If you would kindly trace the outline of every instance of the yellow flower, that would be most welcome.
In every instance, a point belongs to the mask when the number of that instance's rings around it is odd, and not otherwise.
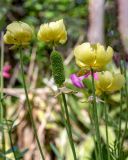
[[[7,30],[4,36],[4,42],[7,44],[21,45],[25,45],[29,44],[30,40],[31,41],[33,33],[32,28],[27,24],[23,22],[19,21],[14,21],[16,22],[13,22],[7,26]]]
[[[66,42],[67,38],[67,34],[63,20],[62,18],[61,20],[54,22],[52,22],[44,24],[41,25],[37,35],[39,40],[49,43],[49,42],[58,43],[64,44]]]
[[[96,94],[100,95],[102,92],[112,92],[120,90],[123,86],[125,82],[125,80],[124,76],[119,73],[115,74],[112,74],[112,73],[108,71],[103,71],[105,72],[98,73],[98,80],[94,83],[96,83]]]
[[[96,45],[92,45],[89,43],[84,43],[78,46],[74,49],[74,53],[76,61],[76,63],[79,67],[89,69],[91,68],[98,71],[99,70],[103,70],[108,63],[112,60],[113,53],[113,49],[110,47],[107,48],[107,50],[105,50],[104,46],[99,44],[100,43],[94,44]]]

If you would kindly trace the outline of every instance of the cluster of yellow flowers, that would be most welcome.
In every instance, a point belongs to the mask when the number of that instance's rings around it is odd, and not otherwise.
[[[95,71],[103,71],[105,68],[108,63],[112,60],[113,54],[113,50],[109,45],[106,50],[105,47],[99,43],[92,45],[89,43],[84,43],[82,44],[77,46],[74,50],[74,52],[76,63],[80,68],[87,70],[93,69]],[[62,18],[61,20],[44,24],[41,25],[37,35],[38,39],[47,43],[51,43],[56,44],[58,43],[63,44],[66,42],[67,38],[67,32]],[[15,21],[17,22],[13,22],[7,26],[7,30],[4,36],[4,41],[6,44],[21,45],[28,45],[30,42],[33,36],[33,31],[31,27],[27,24],[19,21],[20,22]],[[101,94],[103,92],[111,92],[116,91],[121,89],[124,84],[124,76],[119,73],[120,74],[112,74],[112,73],[108,71],[104,71],[105,72],[100,72],[98,73],[99,77],[98,81],[96,81],[96,92],[97,94]]]
[[[120,90],[123,86],[125,82],[125,80],[124,76],[119,73],[117,74],[112,74],[112,73],[108,71],[103,71],[106,69],[106,65],[111,61],[112,61],[113,54],[113,50],[109,45],[106,50],[105,47],[99,43],[91,45],[90,43],[84,43],[82,44],[77,46],[74,50],[74,52],[76,63],[82,70],[88,70],[92,69],[95,71],[102,71],[98,73],[98,80],[95,81],[96,87],[96,93],[97,95],[101,95],[104,92],[112,92]]]

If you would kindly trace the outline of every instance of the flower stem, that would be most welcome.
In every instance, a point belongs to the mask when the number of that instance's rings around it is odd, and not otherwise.
[[[92,107],[90,105],[89,110],[90,108],[89,112],[90,118],[92,129],[94,129],[94,128],[93,125],[94,127],[94,122],[92,117],[94,116],[92,116],[93,110],[92,112]],[[95,147],[94,149],[96,160],[100,160],[98,158],[97,148]],[[92,138],[93,136],[94,146],[96,142],[95,137],[93,132]]]
[[[123,103],[123,93],[124,89],[125,88],[121,89],[120,94],[121,98],[120,96],[120,114],[119,121],[119,125],[118,138],[117,136],[118,140],[117,138],[118,146],[118,156],[120,160],[121,157],[122,148],[121,143],[121,129],[122,131],[121,126],[122,122],[121,117],[123,111],[122,107]],[[120,71],[122,75],[123,73],[122,59],[120,62]]]
[[[69,136],[69,133],[67,123],[65,116],[65,111],[61,101],[61,97],[59,97],[58,100],[61,106],[62,119],[63,122],[66,128],[68,136]]]
[[[60,103],[61,107],[62,119],[66,128],[67,133],[69,138],[70,146],[71,144],[71,150],[72,148],[72,141],[70,137],[69,129],[67,121],[65,115],[65,110],[61,102]],[[60,97],[59,100],[60,102]],[[73,150],[72,151],[73,153]],[[74,155],[73,154],[73,156],[74,156]]]
[[[32,110],[28,96],[26,84],[25,82],[25,78],[23,68],[23,59],[22,52],[22,48],[21,47],[19,48],[20,52],[20,59],[21,71],[22,75],[23,85],[26,97],[27,104],[28,110],[28,111],[30,118],[33,130],[35,136],[39,149],[42,159],[45,160],[41,146],[38,136],[36,127],[32,114]]]
[[[71,148],[73,153],[74,160],[77,160],[75,148],[73,140],[71,126],[69,116],[68,108],[65,95],[66,94],[62,93],[62,96],[64,107],[66,117],[67,125],[67,130],[69,138],[70,144],[71,144]]]
[[[107,154],[108,160],[110,160],[110,156],[109,145],[108,132],[108,112],[107,105],[104,104],[105,118],[105,123],[106,137],[106,142],[107,150]],[[106,101],[105,100],[105,102],[106,102]]]
[[[12,150],[15,160],[17,160],[15,152],[13,145],[11,134],[11,131],[9,129],[8,132],[10,143]]]
[[[124,89],[126,98],[126,102],[127,112],[126,111],[127,114],[127,118],[128,116],[128,89],[127,84],[128,86],[127,79],[127,71],[126,67],[127,69],[126,63],[125,56],[123,53],[123,67],[121,68],[122,70],[123,75],[124,73],[125,80],[125,84]],[[123,148],[123,144],[125,139],[128,127],[128,117],[126,120],[125,127],[125,128],[120,144],[121,142],[120,147],[120,154],[119,157],[120,155],[119,159],[121,157]],[[123,94],[122,97],[124,97]]]
[[[10,143],[12,150],[15,160],[17,160],[15,152],[13,145],[11,134],[12,129],[12,125],[10,129],[7,121],[6,116],[3,118],[5,118],[6,124],[8,131],[8,132]],[[2,106],[5,110],[6,112],[6,106],[4,101],[4,97],[1,101],[1,104]],[[5,158],[6,160],[6,157]]]
[[[1,33],[1,56],[0,60],[1,58],[0,69],[0,74],[1,72],[0,77],[0,101],[3,97],[3,87],[4,86],[3,82],[4,84],[3,79],[3,71],[4,57],[4,51],[3,38],[3,33]],[[4,115],[3,112],[3,107],[1,101],[0,104],[0,123],[2,123]]]
[[[3,36],[3,32],[1,32],[1,53],[0,60],[1,58],[0,67],[0,122],[2,125],[3,126],[3,124],[2,124],[4,119],[4,114],[2,102],[3,96],[3,89],[4,85],[3,76],[3,72],[4,58],[4,49]],[[2,134],[2,150],[4,154],[5,152],[5,138],[4,131],[4,127],[3,127],[1,129],[0,127],[0,131]],[[4,159],[6,159],[5,157]]]
[[[102,154],[101,145],[101,141],[99,127],[98,115],[97,111],[96,100],[95,90],[94,77],[94,72],[92,68],[91,67],[91,71],[92,83],[92,87],[93,99],[93,103],[91,104],[93,104],[94,122],[96,133],[96,137],[98,148],[99,155],[97,156],[99,156],[99,160],[102,160]]]

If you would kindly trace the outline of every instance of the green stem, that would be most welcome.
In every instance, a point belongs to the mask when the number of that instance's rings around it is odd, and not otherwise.
[[[93,107],[89,106],[89,110],[90,108],[89,112],[90,118],[92,129],[95,129],[93,128],[94,126],[94,122],[92,117],[94,116],[92,116],[93,112],[92,108]],[[98,158],[97,148],[95,147],[94,149],[96,160],[100,160]],[[93,132],[92,138],[93,136],[94,146],[96,142],[95,137]]]
[[[119,158],[120,160],[122,149],[122,147],[121,142],[122,144],[121,139],[121,129],[122,131],[121,126],[122,122],[121,117],[123,109],[122,110],[123,100],[123,91],[121,88],[120,94],[121,92],[121,96],[120,109],[120,116],[119,123],[119,127],[118,140],[117,139],[118,145],[118,152]],[[127,123],[126,122],[126,124],[127,124]]]
[[[71,148],[73,153],[74,160],[77,160],[75,148],[73,140],[71,126],[69,116],[68,108],[65,95],[66,94],[62,93],[62,97],[64,106],[65,113],[66,115],[67,125],[68,129],[67,129],[70,143],[71,144]]]
[[[1,72],[0,77],[0,101],[3,97],[3,84],[4,86],[3,81],[3,72],[4,58],[4,50],[3,37],[3,33],[1,33],[1,56],[0,60],[1,58],[0,69],[0,74]],[[0,103],[0,123],[2,123],[3,119],[3,110],[2,103]]]
[[[108,160],[110,160],[110,156],[109,145],[108,132],[108,112],[107,105],[104,105],[105,115],[105,122],[106,136],[106,140],[107,150],[107,154]]]
[[[12,150],[15,160],[17,160],[15,152],[13,145],[11,134],[11,131],[9,129],[8,132],[10,143]]]
[[[69,133],[67,123],[65,116],[65,113],[64,108],[61,102],[61,97],[58,98],[58,99],[61,106],[62,119],[63,122],[66,128],[68,135],[69,137]]]
[[[122,52],[123,64],[121,64],[121,71],[124,75],[125,79],[125,83],[124,90],[126,96],[125,99],[126,97],[126,101],[127,113],[128,111],[128,90],[127,85],[128,87],[127,76],[127,71],[126,67],[127,69],[125,57],[125,53]],[[126,120],[124,132],[120,143],[121,143],[120,146],[120,156],[122,156],[123,146],[124,141],[126,136],[128,125],[128,115]]]
[[[6,124],[8,131],[8,132],[10,143],[13,153],[15,160],[17,160],[16,155],[14,150],[13,145],[11,134],[12,127],[10,130],[7,120],[5,115],[5,117]],[[2,107],[6,110],[6,106],[4,102],[4,99],[1,100]]]
[[[125,89],[121,89],[120,93],[121,97],[120,104],[120,111],[119,124],[119,131],[117,139],[118,138],[117,140],[118,144],[118,154],[120,160],[121,157],[122,148],[121,141],[121,129],[122,131],[121,126],[122,122],[121,117],[123,111],[122,107],[123,103],[123,90]],[[120,71],[122,75],[123,73],[123,67],[121,62],[123,61],[120,61]]]
[[[25,78],[23,68],[23,58],[21,50],[22,52],[21,48],[22,49],[20,46],[19,50],[20,48],[20,59],[21,71],[22,75],[23,85],[26,97],[27,104],[28,110],[28,111],[30,118],[33,130],[35,136],[39,149],[42,159],[45,160],[41,146],[38,136],[36,127],[32,114],[32,110],[28,96],[27,89],[25,81]]]
[[[70,137],[69,129],[67,121],[65,117],[65,110],[60,100],[61,99],[59,99],[61,107],[62,119],[66,128],[67,133],[69,138],[69,141],[72,149],[72,142],[72,141]],[[72,150],[72,151],[73,151],[74,150]]]
[[[6,117],[5,120],[6,118],[6,123],[8,131],[8,132],[10,143],[12,150],[15,160],[17,160],[15,152],[13,145],[11,134],[12,128],[12,126],[10,130]]]
[[[1,34],[1,58],[0,71],[1,71],[0,74],[1,72],[0,77],[0,122],[2,125],[4,118],[4,114],[2,102],[1,100],[3,99],[3,89],[4,85],[3,76],[3,72],[4,58],[4,48],[3,35],[3,31]],[[0,130],[2,133],[2,150],[5,155],[5,137],[4,132],[4,128],[3,126],[1,130],[0,128]],[[5,160],[7,159],[5,158],[4,158]]]
[[[99,127],[98,115],[97,110],[96,101],[95,88],[94,77],[94,73],[92,68],[91,70],[92,83],[92,87],[93,99],[93,104],[92,102],[93,106],[94,120],[95,127],[96,131],[96,137],[98,148],[99,156],[99,160],[102,160],[102,154],[101,145],[101,141]]]
[[[127,69],[126,63],[125,56],[123,53],[123,72],[125,79],[125,84],[124,88],[126,99],[127,113],[127,117],[125,125],[125,129],[121,140],[120,149],[120,157],[122,155],[123,145],[126,135],[128,126],[128,94],[127,81],[127,72],[126,67]]]

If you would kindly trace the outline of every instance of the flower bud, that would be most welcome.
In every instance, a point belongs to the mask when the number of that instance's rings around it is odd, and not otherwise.
[[[64,83],[65,79],[64,69],[63,62],[62,58],[59,52],[55,51],[54,50],[51,54],[50,59],[51,59],[52,71],[53,76],[56,84],[59,86],[60,86]]]

